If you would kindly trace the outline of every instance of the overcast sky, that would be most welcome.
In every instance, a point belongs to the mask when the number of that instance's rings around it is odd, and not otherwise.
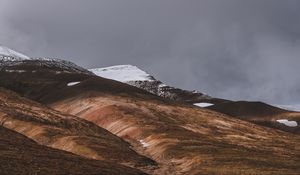
[[[121,64],[133,64],[145,70],[168,84],[187,89],[196,89],[214,96],[239,100],[260,100],[277,104],[287,104],[300,103],[300,0],[294,0],[0,0],[0,43],[30,56],[37,57],[57,57],[72,61],[86,68],[99,67]]]

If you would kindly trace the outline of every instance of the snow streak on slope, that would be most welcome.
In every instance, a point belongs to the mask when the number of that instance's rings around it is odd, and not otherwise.
[[[113,66],[104,68],[100,68],[90,69],[90,71],[99,76],[102,77],[106,78],[111,79],[122,82],[135,81],[154,81],[154,79],[152,76],[145,72],[141,70],[137,67],[132,65],[116,65],[118,66]]]
[[[214,105],[215,104],[209,103],[194,103],[195,106],[202,107],[206,107]]]
[[[77,82],[71,82],[66,85],[68,86],[74,86],[80,83],[79,81]]]
[[[4,46],[1,46],[0,44],[0,58],[11,60],[12,58],[13,60],[17,58],[27,60],[31,58],[25,55],[10,49]]]

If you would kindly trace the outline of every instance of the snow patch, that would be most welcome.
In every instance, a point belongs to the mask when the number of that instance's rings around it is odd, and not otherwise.
[[[81,82],[71,82],[66,85],[68,86],[73,86],[79,84]]]
[[[89,71],[93,72],[95,75],[109,79],[111,79],[122,82],[135,81],[154,81],[153,77],[147,73],[143,71],[137,67],[132,65],[116,65],[118,66],[114,66],[103,68],[101,68],[89,69]]]
[[[214,105],[215,104],[209,103],[194,103],[195,106],[202,107],[206,107]]]
[[[139,140],[139,141],[143,146],[145,148],[151,146],[147,143],[143,141],[145,140]]]
[[[27,71],[23,70],[5,70],[5,72],[14,73],[23,73]]]
[[[290,121],[286,119],[278,119],[280,120],[275,120],[278,122],[290,127],[297,127],[298,125],[299,124],[295,121]]]

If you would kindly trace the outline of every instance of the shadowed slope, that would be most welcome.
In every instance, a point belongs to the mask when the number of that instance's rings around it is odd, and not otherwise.
[[[236,102],[229,102],[211,106],[206,108],[215,110],[229,115],[238,116],[242,116],[246,117],[251,116],[270,116],[287,112],[286,110],[275,107],[261,102],[252,102],[242,101],[238,101]]]
[[[35,174],[40,175],[66,174],[79,175],[93,174],[96,175],[139,174],[145,174],[140,171],[123,166],[103,161],[99,161],[87,159],[67,152],[54,149],[42,146],[20,134],[12,131],[0,126],[0,174],[3,175],[31,175]]]

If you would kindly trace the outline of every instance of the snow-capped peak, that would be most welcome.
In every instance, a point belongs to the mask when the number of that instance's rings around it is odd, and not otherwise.
[[[15,51],[4,46],[0,45],[0,58],[1,56],[4,60],[5,58],[5,57],[15,58],[28,60],[29,59],[31,58],[21,53]],[[10,58],[6,58],[8,59]]]
[[[107,78],[122,82],[139,81],[154,81],[154,78],[150,75],[144,71],[135,66],[131,65],[119,65],[115,66],[108,67],[102,68],[98,68],[90,69],[88,70],[101,77]]]
[[[116,66],[111,66],[111,67],[88,69],[97,76],[105,78],[114,80],[128,84],[144,90],[164,98],[177,101],[183,101],[189,103],[196,103],[203,102],[203,100],[212,99],[212,97],[197,91],[190,91],[177,88],[169,86],[158,80],[144,71],[135,66],[131,65],[118,65]]]

